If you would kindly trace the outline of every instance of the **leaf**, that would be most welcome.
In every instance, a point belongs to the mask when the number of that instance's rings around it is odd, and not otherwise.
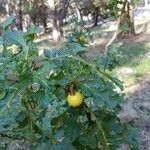
[[[30,149],[33,150],[54,150],[53,146],[50,141],[45,141],[47,142],[43,142],[36,144],[38,145],[34,145],[30,146]]]
[[[73,122],[69,125],[71,126],[67,126],[64,131],[65,136],[69,138],[76,138],[80,135],[81,129],[81,128],[80,124]]]
[[[2,46],[3,44],[3,39],[4,38],[0,37],[0,48],[2,48],[1,44]],[[2,51],[2,49],[0,49],[0,54]]]
[[[55,148],[57,149],[55,150],[77,150],[75,148],[72,144],[70,140],[65,138],[62,142],[57,144]]]
[[[111,87],[111,85],[107,84],[107,86],[102,86],[102,82],[100,85],[98,81],[96,84],[93,80],[93,84],[89,82],[85,83],[84,83],[80,86],[84,95],[84,96],[88,97],[92,97],[94,100],[93,99],[94,104],[95,104],[100,107],[105,107],[109,108],[114,109],[120,101],[119,100],[120,96],[118,96],[116,94]],[[116,95],[116,96],[113,97],[113,95]]]
[[[21,111],[20,111],[16,117],[16,121],[19,123],[23,121],[24,120],[26,116],[26,112],[23,110]]]
[[[0,89],[0,100],[4,99],[6,95],[6,90],[2,89]]]
[[[137,137],[138,139],[138,133],[139,133],[137,129],[132,127],[129,127],[127,134],[127,137],[125,143],[130,145],[132,148],[137,149],[138,149],[139,143]]]
[[[3,70],[5,66],[4,63],[0,63],[0,71],[2,71]]]
[[[44,49],[44,55],[49,58],[51,59],[55,59],[63,57],[66,55],[64,52],[58,49],[51,49],[53,50]]]
[[[14,16],[11,16],[7,17],[7,18],[2,24],[3,29],[5,29],[11,24],[12,24],[15,19],[15,17]]]
[[[13,44],[18,45],[16,46],[21,46],[26,53],[28,53],[28,47],[24,38],[24,34],[23,31],[17,30],[19,31],[10,31],[5,33],[3,37],[3,43],[5,46],[9,46]]]
[[[1,123],[0,126],[0,132],[12,131],[15,128],[17,128],[18,124],[15,119],[19,113],[23,108],[20,100],[18,99],[20,98],[16,98],[12,97],[15,95],[12,93],[8,93],[5,99],[5,101],[0,102],[0,119]]]
[[[6,77],[8,81],[9,80],[13,82],[19,81],[19,79],[17,75],[11,71],[10,71],[6,73]]]
[[[93,149],[95,149],[97,145],[97,140],[95,135],[90,133],[86,133],[88,134],[83,135],[79,138],[79,142],[84,145],[86,145]]]
[[[72,112],[70,112],[71,114],[67,116],[67,115],[65,116],[64,121],[64,129],[65,127],[64,132],[64,133],[67,138],[69,138],[73,139],[79,137],[82,132],[82,128],[81,124],[77,121],[79,116],[82,112],[82,108],[77,108],[76,110],[72,109],[70,111]],[[71,120],[71,124],[70,122]]]
[[[51,124],[52,119],[61,115],[66,111],[66,107],[64,107],[64,102],[59,102],[54,99],[53,101],[48,104],[47,112],[45,114],[42,118],[42,121],[40,117],[39,123],[40,127],[45,131],[48,133],[51,133],[52,132],[52,128],[53,128]]]
[[[42,32],[42,28],[39,27],[34,25],[31,25],[28,30],[27,33],[28,34],[34,34]]]

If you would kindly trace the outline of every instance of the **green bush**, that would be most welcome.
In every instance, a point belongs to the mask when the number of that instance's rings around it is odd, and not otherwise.
[[[129,144],[130,148],[137,149],[136,130],[119,119],[118,114],[120,109],[119,104],[123,99],[123,95],[119,92],[119,88],[123,90],[121,83],[118,79],[109,75],[100,69],[94,62],[86,61],[83,54],[87,51],[82,44],[70,40],[60,49],[49,50],[45,49],[44,52],[45,57],[38,57],[38,50],[33,41],[35,34],[41,30],[37,27],[33,26],[25,33],[21,31],[12,31],[10,28],[11,23],[9,17],[3,24],[3,34],[0,40],[0,42],[3,46],[3,50],[0,54],[0,125],[0,135],[2,135],[14,139],[19,138],[30,142],[31,149],[57,149],[65,150],[80,149],[94,149],[115,150],[123,143]],[[71,86],[74,92],[79,91],[84,97],[83,103],[77,107],[70,107],[67,102],[67,97],[71,91]],[[13,50],[9,47],[13,45],[17,46],[16,51]]]

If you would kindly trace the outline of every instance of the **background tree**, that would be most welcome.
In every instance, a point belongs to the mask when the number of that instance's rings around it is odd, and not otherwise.
[[[89,21],[94,24],[90,25],[92,26],[97,26],[99,21],[102,21],[107,18],[110,19],[115,19],[119,18],[118,29],[120,33],[119,35],[123,37],[126,35],[130,35],[135,33],[134,26],[134,19],[133,15],[134,5],[134,1],[128,0],[122,1],[124,0],[101,0],[103,1],[95,0],[92,1],[88,0],[82,0],[84,1],[76,0],[24,0],[18,1],[20,0],[14,1],[16,0],[5,0],[7,1],[1,0],[1,7],[2,7],[1,11],[3,11],[8,16],[12,15],[16,17],[16,24],[17,28],[22,30],[22,23],[24,23],[24,28],[28,28],[31,24],[43,26],[43,30],[45,34],[47,29],[48,28],[52,28],[52,33],[51,33],[54,40],[58,40],[63,36],[63,32],[64,18],[67,24],[69,24],[69,18],[72,18],[77,17],[79,21],[80,20],[86,21],[89,15],[91,17]]]
[[[61,8],[59,10],[59,15],[60,19],[59,17],[60,22],[60,26],[64,25],[63,24],[64,17],[65,18],[66,18],[68,10],[69,5],[71,0],[61,0]]]
[[[133,35],[135,34],[134,25],[134,13],[133,15],[134,11],[134,6],[132,1],[130,0],[126,0],[123,4],[121,11],[121,14],[119,19],[119,23],[118,30],[120,30],[120,33],[117,35],[120,37],[124,37],[126,35]]]
[[[24,3],[24,12],[25,14],[29,14],[30,17],[33,24],[36,25],[38,18],[38,13],[37,0],[25,0]]]
[[[22,0],[17,0],[16,3],[17,3],[16,6],[16,21],[17,29],[19,30],[23,30],[23,25],[22,24],[23,18],[22,5]]]
[[[54,0],[47,0],[50,11],[50,13],[52,21],[52,36],[54,41],[59,41],[61,37],[63,34],[60,24],[59,12],[57,8],[60,3],[59,2],[58,0],[57,2]]]

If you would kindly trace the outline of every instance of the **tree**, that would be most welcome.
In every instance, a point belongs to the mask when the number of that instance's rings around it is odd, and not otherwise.
[[[46,33],[47,27],[47,23],[48,13],[48,9],[46,5],[42,2],[38,7],[38,12],[39,16],[44,28],[44,33]]]
[[[17,3],[16,7],[17,5],[16,14],[16,25],[18,30],[23,30],[22,20],[23,20],[22,14],[23,16],[22,9],[22,0],[17,0],[16,3]]]
[[[15,14],[15,9],[13,9],[14,3],[14,2],[10,0],[6,0],[5,3],[5,8],[7,13],[7,17],[8,16]],[[2,3],[3,3],[3,2],[2,1]]]
[[[38,7],[37,3],[38,5],[37,0],[24,0],[24,12],[25,14],[29,14],[30,17],[33,24],[36,25],[38,18]]]
[[[1,0],[3,1],[0,1],[1,8],[0,9],[1,13],[7,16],[15,16],[15,24],[14,24],[17,29],[22,30],[23,28],[22,24],[23,16],[22,18],[23,14],[22,9],[23,0],[5,0],[7,1]]]
[[[135,34],[134,25],[134,16],[133,12],[134,14],[134,9],[133,2],[130,0],[126,0],[123,5],[121,12],[121,14],[119,18],[119,21],[118,30],[120,30],[120,33],[118,35],[119,39],[121,37],[123,37],[127,35],[133,35]]]
[[[118,18],[118,26],[116,31],[110,41],[106,44],[105,49],[105,53],[107,53],[107,50],[118,37],[118,39],[131,35],[135,35],[134,20],[134,4],[132,0],[126,0],[123,2],[121,2],[119,6],[121,6],[120,9],[120,14]]]
[[[63,19],[66,18],[67,13],[70,2],[70,0],[62,0],[61,3],[61,7],[59,11],[59,15],[60,19],[59,17],[60,22],[60,26],[64,25],[63,24]]]
[[[103,0],[102,1],[94,0],[93,5],[94,6],[93,9],[94,9],[93,12],[93,18],[94,22],[93,26],[97,26],[97,24],[99,20],[99,16],[104,14],[105,10],[105,8],[106,2]]]
[[[144,2],[145,4],[143,5],[148,6],[149,2],[149,0],[144,0]]]
[[[62,36],[63,32],[62,34],[62,30],[60,26],[59,14],[57,9],[56,8],[56,4],[55,0],[47,0],[50,11],[52,22],[52,36],[54,41],[59,41],[61,36]]]

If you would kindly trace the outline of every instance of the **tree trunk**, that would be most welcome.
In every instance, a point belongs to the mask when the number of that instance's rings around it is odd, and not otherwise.
[[[30,15],[26,14],[24,17],[24,23],[26,31],[28,30],[31,24],[31,20]]]
[[[118,28],[119,31],[120,29],[120,31],[117,37],[120,38],[127,37],[125,36],[133,35],[135,34],[134,23],[134,8],[132,2],[131,4],[131,0],[126,0],[124,3],[124,5],[122,9],[122,11],[120,17]]]
[[[78,21],[79,21],[83,20],[81,11],[77,3],[75,3],[76,9],[76,13]]]
[[[30,15],[32,21],[35,26],[37,21],[37,16],[35,15]]]
[[[93,18],[94,22],[93,26],[97,26],[98,22],[99,14],[99,7],[95,7],[95,10],[93,14]]]
[[[148,5],[148,0],[145,0],[144,3],[145,3],[145,7],[149,6]]]
[[[82,17],[81,18],[81,14],[78,8],[76,8],[76,12],[78,20],[79,21],[81,21]]]
[[[43,20],[44,33],[46,34],[47,27],[47,23],[46,20]]]
[[[134,23],[133,7],[133,4],[132,6],[130,0],[126,0],[124,3],[123,7],[122,8],[121,13],[118,19],[118,22],[117,29],[114,34],[112,38],[110,40],[105,46],[105,53],[106,55],[109,48],[110,48],[113,42],[117,39],[119,39],[132,34],[132,35],[135,34]],[[128,25],[126,26],[127,28],[125,31],[123,27],[125,26],[124,25]]]
[[[62,36],[62,32],[60,31],[62,31],[60,27],[59,16],[59,14],[57,10],[56,11],[55,2],[54,0],[48,0],[48,6],[49,4],[50,11],[52,18],[53,22],[51,23],[53,24],[52,27],[52,36],[54,41],[59,41],[61,36]]]
[[[23,20],[22,13],[22,0],[18,0],[17,3],[17,11],[16,16],[17,14],[16,18],[16,22],[17,28],[19,30],[23,30],[22,21]]]
[[[41,5],[39,9],[39,12],[38,13],[40,17],[40,19],[43,25],[44,29],[44,33],[46,34],[47,26],[47,14],[45,13],[46,11],[46,7],[43,5]],[[44,10],[44,11],[43,12],[43,10]]]
[[[6,3],[5,7],[7,14],[7,16],[14,15],[13,12],[14,14],[14,12],[11,0],[7,0]]]
[[[10,16],[10,8],[9,4],[10,4],[9,0],[6,2],[5,8],[7,13],[7,17]]]
[[[64,25],[63,24],[63,19],[66,18],[68,8],[70,1],[71,0],[62,0],[62,6],[59,13],[60,26]]]
[[[129,22],[130,32],[133,36],[135,34],[134,21],[134,7],[132,3],[130,3],[132,2],[128,3],[129,17]]]

